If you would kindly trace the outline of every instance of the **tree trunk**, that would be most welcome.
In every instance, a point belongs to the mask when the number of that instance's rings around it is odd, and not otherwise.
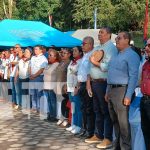
[[[13,0],[8,0],[8,6],[9,16],[10,20],[12,17],[13,5]]]
[[[3,5],[4,13],[7,19],[8,17],[9,19],[8,14],[6,8],[6,6],[4,0],[3,1]]]
[[[4,0],[3,1],[3,5],[4,13],[6,17],[7,18],[11,19],[12,18],[13,4],[13,0],[8,0],[8,5],[7,7]]]

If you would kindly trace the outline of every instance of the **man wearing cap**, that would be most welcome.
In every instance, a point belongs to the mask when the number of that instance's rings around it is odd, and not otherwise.
[[[147,60],[144,64],[142,68],[141,86],[141,90],[143,94],[143,95],[140,106],[141,114],[141,125],[143,133],[146,146],[146,149],[149,150],[150,148],[150,128],[149,130],[150,124],[150,39],[148,39],[147,42],[145,49],[146,54],[147,56]]]
[[[113,55],[117,54],[117,49],[113,43],[111,41],[111,29],[108,27],[102,27],[99,32],[98,37],[100,42],[99,46],[96,47],[90,58],[91,64],[90,68],[89,79],[87,83],[87,90],[89,91],[89,95],[91,92],[93,95],[93,103],[95,115],[96,116],[95,123],[95,132],[93,137],[86,139],[85,138],[85,142],[90,143],[101,143],[97,145],[97,148],[107,148],[112,146],[112,132],[113,128],[108,109],[108,105],[106,101],[105,100],[105,95],[107,84],[107,76],[108,64],[110,60]],[[91,87],[92,85],[92,89],[91,91]],[[98,57],[99,54],[99,59]]]
[[[131,150],[131,134],[129,122],[128,118],[129,114],[128,115],[129,110],[129,106],[131,102],[131,99],[138,82],[138,75],[140,62],[140,58],[138,54],[130,47],[130,43],[131,37],[129,33],[127,32],[120,32],[116,38],[116,46],[118,49],[118,54],[112,57],[108,67],[108,71],[107,84],[108,84],[105,98],[108,103],[110,115],[114,126],[116,139],[114,143],[114,149],[117,150],[119,149],[124,150]]]

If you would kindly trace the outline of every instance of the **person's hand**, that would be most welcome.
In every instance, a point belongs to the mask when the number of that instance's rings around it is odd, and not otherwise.
[[[123,103],[125,106],[129,106],[131,102],[131,99],[127,98],[128,97],[125,97]]]
[[[15,83],[17,83],[17,77],[15,77],[14,80]]]
[[[89,79],[86,83],[86,89],[90,98],[91,97],[93,96],[91,85],[90,81]]]
[[[91,55],[89,59],[92,64],[94,64],[96,62],[94,56],[92,54],[92,57]]]
[[[89,88],[88,93],[89,97],[92,97],[93,95],[91,88],[90,90]]]
[[[94,66],[99,67],[100,66],[100,62],[96,61],[94,56],[91,56],[89,59],[93,65],[96,65]]]
[[[109,95],[105,94],[105,101],[108,102],[109,100],[108,96]]]
[[[29,77],[31,81],[32,80],[36,78],[34,77],[36,76],[32,75]]]

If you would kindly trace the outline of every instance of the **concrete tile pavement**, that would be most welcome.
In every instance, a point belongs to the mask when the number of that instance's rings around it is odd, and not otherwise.
[[[88,144],[84,142],[84,139],[77,138],[75,137],[69,132],[64,129],[57,126],[56,123],[50,123],[43,121],[43,116],[39,116],[38,114],[33,113],[29,113],[29,111],[17,111],[12,109],[11,105],[7,102],[0,102],[0,150],[99,150],[94,146],[97,144]]]

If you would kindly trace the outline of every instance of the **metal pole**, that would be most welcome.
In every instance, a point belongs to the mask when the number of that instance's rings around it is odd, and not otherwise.
[[[97,29],[97,8],[95,8],[94,13],[94,29]]]

